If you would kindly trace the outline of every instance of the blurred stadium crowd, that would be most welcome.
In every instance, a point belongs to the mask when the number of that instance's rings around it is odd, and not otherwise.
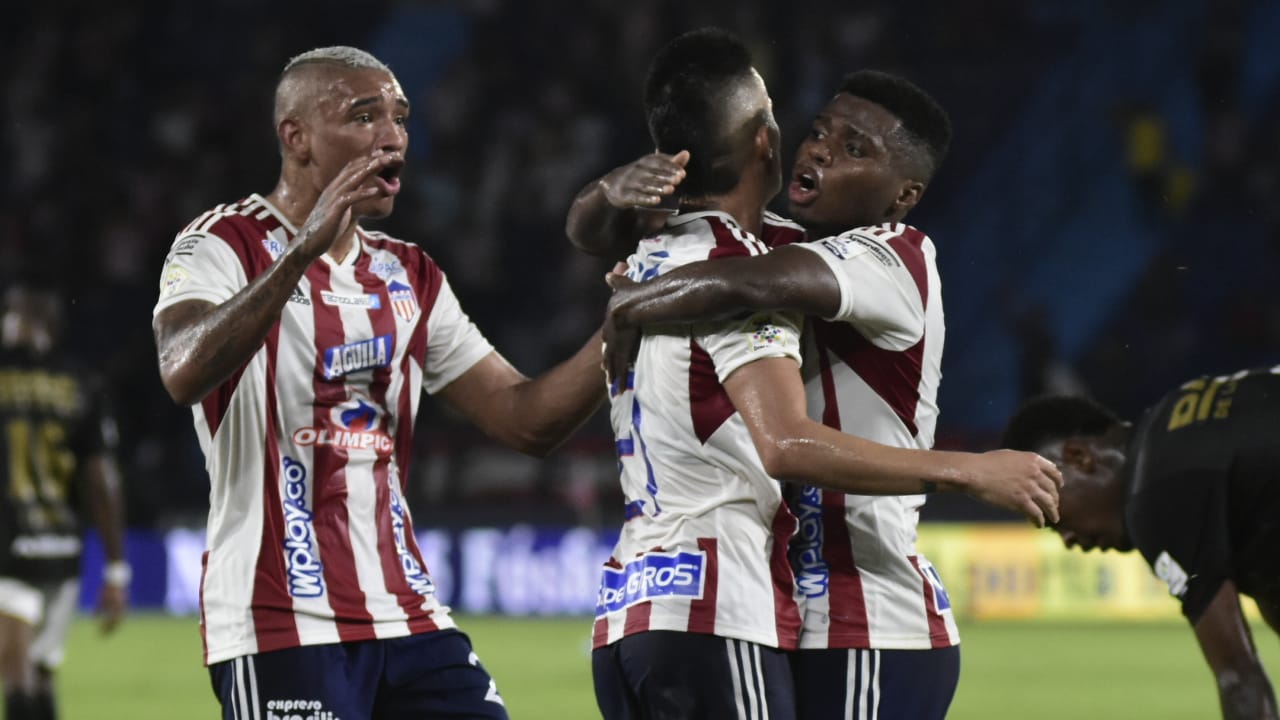
[[[1185,376],[1277,361],[1280,303],[1271,280],[1280,248],[1280,55],[1272,46],[1280,15],[1266,0],[1127,1],[991,0],[983,3],[813,2],[478,0],[433,3],[153,2],[74,3],[56,1],[11,7],[0,30],[4,117],[0,137],[8,166],[0,199],[0,276],[30,269],[62,286],[73,303],[66,345],[110,377],[121,425],[131,525],[202,523],[207,484],[187,409],[173,407],[158,381],[149,321],[162,261],[175,232],[207,207],[273,188],[278,161],[269,117],[275,77],[289,56],[322,44],[361,45],[392,65],[412,102],[410,162],[395,214],[379,228],[422,244],[444,267],[465,307],[497,347],[525,372],[537,372],[572,352],[603,314],[605,262],[573,254],[562,232],[565,210],[583,182],[648,150],[639,92],[653,50],[683,30],[715,23],[748,38],[772,93],[788,150],[846,71],[870,66],[903,73],[939,97],[957,127],[951,155],[913,221],[938,242],[950,323],[939,444],[988,448],[1019,399],[1053,387],[1088,391],[1130,414]],[[543,464],[496,450],[438,406],[426,402],[410,494],[421,524],[485,522],[610,523],[619,513],[612,446],[603,412],[567,447]]]

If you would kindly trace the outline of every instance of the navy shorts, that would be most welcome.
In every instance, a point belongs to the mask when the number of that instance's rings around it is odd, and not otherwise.
[[[940,720],[945,717],[958,683],[960,668],[960,648],[956,646],[942,649],[918,650],[820,649],[798,651],[792,654],[791,661],[796,691],[798,719],[804,720]]]
[[[492,679],[480,664],[466,635],[454,629],[390,639],[299,647],[241,657],[209,666],[214,692],[222,705],[222,720],[374,720],[406,718],[508,719],[508,715]]]
[[[787,656],[784,651],[749,642],[710,635],[656,630],[630,635],[610,645],[593,651],[592,668],[597,703],[604,720],[665,720],[686,719],[795,720],[795,698]]]

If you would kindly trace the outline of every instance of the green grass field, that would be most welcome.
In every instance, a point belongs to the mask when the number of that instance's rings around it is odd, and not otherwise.
[[[1180,624],[973,622],[961,624],[964,641],[962,679],[950,716],[956,720],[1020,718],[1079,720],[1083,717],[1168,720],[1212,718],[1218,715],[1213,682],[1189,629]],[[74,625],[59,689],[64,720],[156,720],[218,718],[218,709],[199,659],[199,634],[193,619],[141,614],[131,617],[116,635],[103,639],[87,618]],[[471,636],[479,656],[495,677],[513,718],[520,720],[571,720],[598,717],[592,697],[588,656],[588,619],[521,620],[484,617],[461,617],[459,623]],[[1255,636],[1272,678],[1280,678],[1280,640],[1267,628],[1255,624]]]

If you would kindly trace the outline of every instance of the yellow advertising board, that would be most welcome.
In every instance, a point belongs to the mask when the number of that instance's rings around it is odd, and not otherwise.
[[[1087,619],[1167,620],[1181,619],[1180,605],[1136,551],[1127,553],[1067,550],[1054,532],[1017,524],[964,524],[924,523],[920,525],[918,548],[936,567],[949,594],[957,619],[1018,619],[1082,620]],[[1259,618],[1254,603],[1243,597],[1247,616]]]

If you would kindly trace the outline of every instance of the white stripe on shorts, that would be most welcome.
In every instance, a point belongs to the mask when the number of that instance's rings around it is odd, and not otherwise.
[[[852,649],[847,652],[847,690],[845,711],[844,716],[850,720],[875,720],[879,718],[880,682],[880,650]]]
[[[726,651],[732,680],[738,720],[768,720],[769,716],[759,647],[752,643],[726,638]]]

